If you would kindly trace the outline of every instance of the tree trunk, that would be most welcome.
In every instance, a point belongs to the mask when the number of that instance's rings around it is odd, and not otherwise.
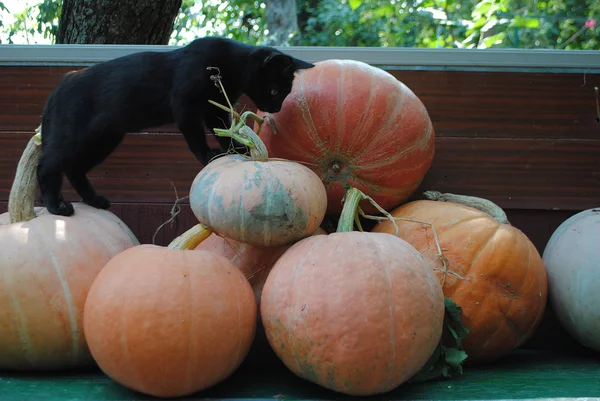
[[[269,34],[266,41],[268,45],[277,46],[282,46],[289,45],[292,34],[296,33],[299,37],[296,3],[296,0],[268,0],[266,3],[266,25],[269,31]]]
[[[56,43],[63,44],[167,44],[173,29],[173,23],[181,6],[182,0],[64,0],[56,39]]]

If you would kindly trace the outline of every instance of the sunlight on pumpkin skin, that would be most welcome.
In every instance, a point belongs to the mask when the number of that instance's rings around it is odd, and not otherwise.
[[[0,256],[0,305],[8,306],[0,309],[0,366],[15,369],[47,369],[74,366],[92,365],[93,361],[87,347],[83,333],[83,309],[87,292],[97,274],[109,259],[128,247],[138,244],[137,240],[118,218],[108,211],[96,209],[84,204],[74,203],[76,213],[68,218],[51,214],[41,208],[35,208],[37,217],[28,221],[9,224],[9,213],[0,214],[0,238],[6,247]]]
[[[298,161],[313,169],[324,181],[328,194],[328,213],[339,213],[346,183],[371,196],[383,209],[389,209],[409,197],[418,186],[432,163],[435,147],[434,130],[426,109],[419,99],[411,90],[389,73],[363,63],[347,60],[328,60],[316,63],[316,67],[301,72],[294,81],[292,91],[285,100],[280,112],[273,114],[258,112],[261,117],[267,116],[268,122],[262,125],[260,134],[271,156]],[[362,203],[362,207],[367,213],[376,210],[368,203]]]
[[[463,344],[468,357],[464,364],[490,361],[505,355],[529,339],[539,324],[544,314],[547,295],[547,279],[544,264],[537,250],[528,238],[514,226],[498,222],[482,211],[454,203],[420,200],[404,204],[389,213],[395,217],[427,222],[435,227],[444,256],[448,261],[449,271],[458,274],[462,279],[450,273],[445,275],[444,294],[463,309],[461,320],[470,331]],[[437,255],[437,247],[430,227],[422,224],[397,220],[396,224],[399,228],[399,237],[407,241],[423,254],[435,268],[442,269],[442,263]],[[395,230],[390,221],[381,221],[371,231],[394,234]],[[444,272],[435,271],[440,281],[444,280]]]

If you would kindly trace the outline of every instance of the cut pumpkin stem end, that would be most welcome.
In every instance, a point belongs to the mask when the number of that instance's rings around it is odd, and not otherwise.
[[[486,199],[472,196],[462,195],[449,193],[445,193],[430,190],[423,193],[424,197],[429,200],[441,202],[447,202],[456,203],[476,209],[485,213],[502,224],[510,224],[504,210],[494,203]]]
[[[174,239],[167,247],[168,249],[181,250],[191,250],[195,249],[198,245],[210,236],[213,232],[211,229],[200,223],[189,229],[185,232]]]
[[[8,208],[11,223],[25,222],[34,219],[36,216],[34,207],[37,188],[37,166],[42,150],[41,142],[42,128],[41,125],[35,130],[36,134],[31,137],[24,150],[18,164],[9,197]]]

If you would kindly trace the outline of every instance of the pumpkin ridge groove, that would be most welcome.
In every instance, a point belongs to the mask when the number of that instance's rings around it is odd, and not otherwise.
[[[532,256],[531,245],[528,243],[526,243],[527,247],[527,259],[526,270],[523,272],[522,279],[517,288],[521,289],[526,280],[529,275],[531,267],[531,254]],[[534,329],[532,325],[527,332],[524,332],[518,327],[514,324],[511,324],[510,327],[515,331],[521,335],[521,341],[517,342],[517,346],[520,346],[527,337],[530,331]],[[508,316],[506,321],[512,321]],[[539,308],[540,311],[544,311],[544,308]],[[541,312],[538,312],[538,315],[536,315],[536,321],[539,314]],[[511,305],[512,307],[512,300]]]
[[[343,136],[340,131],[346,131],[346,121],[344,117],[343,109],[345,94],[345,85],[341,84],[337,93],[336,121],[336,143],[334,148],[336,153],[341,153],[341,144]],[[346,69],[341,69],[340,81],[344,83],[346,79]]]
[[[6,273],[10,270],[8,269],[3,269],[5,273],[4,276],[5,280],[4,280],[6,291],[10,294],[9,298],[14,312],[15,310],[19,323],[18,333],[22,344],[31,345],[31,339],[28,328],[29,323],[22,311],[21,304],[16,296],[15,291],[13,291],[14,285],[8,285],[14,283],[14,276],[13,280],[9,280]],[[32,348],[28,346],[23,347],[25,357],[31,366],[35,365],[31,354]],[[25,263],[21,263],[23,266]],[[18,269],[13,271],[19,271]]]
[[[120,326],[123,327],[117,330],[121,333],[121,344],[122,350],[128,365],[133,367],[131,356],[129,351],[129,347],[127,333],[127,309],[129,305],[129,293],[126,292],[123,301],[123,308],[120,321]],[[145,391],[146,387],[142,380],[140,380],[137,369],[133,368],[131,371],[142,391]]]
[[[522,339],[526,337],[523,336],[525,333],[514,324],[511,324],[512,320],[510,317],[510,313],[514,305],[515,296],[519,300],[521,299],[516,295],[509,297],[509,306],[504,312],[500,310],[500,314],[504,317],[504,319],[509,327],[514,331],[518,333]],[[529,244],[524,244],[527,245],[527,260],[526,269],[521,276],[521,279],[517,286],[515,283],[510,283],[512,288],[516,288],[521,289],[528,276],[530,267],[531,259],[531,250]],[[499,325],[497,330],[489,337],[489,341],[493,340],[502,327]],[[514,237],[514,240],[520,243],[522,242],[520,237]],[[522,341],[522,340],[516,343],[518,347]]]
[[[398,120],[396,125],[393,127],[398,127],[404,119],[405,114],[403,112],[399,119],[396,118],[399,113],[399,109],[405,107],[405,103],[404,102],[405,98],[402,94],[398,94],[400,98],[393,102],[393,107],[391,111],[386,114],[386,118],[378,124],[378,128],[377,132],[373,134],[373,138],[380,138],[383,131],[390,131],[391,129],[389,126],[394,119]],[[370,141],[369,145],[363,150],[362,154],[368,155],[372,150],[374,148],[380,149],[382,144],[377,141]],[[373,87],[375,86],[371,85],[371,93],[375,92],[374,91]],[[373,75],[371,80],[377,80],[375,76]]]
[[[490,244],[490,240],[494,237],[499,230],[502,225],[499,222],[496,229],[491,235],[488,239],[485,244],[482,245],[474,256],[471,260],[471,263],[468,269],[469,273],[476,264],[484,249]],[[479,304],[479,308],[475,308],[470,320],[473,322],[477,321],[477,319],[480,313],[486,309],[483,307],[483,303],[487,301],[487,297],[484,297]],[[455,291],[452,294],[460,290],[463,284],[467,285],[466,280],[458,285],[454,286],[453,287]],[[465,272],[463,272],[463,276],[467,277],[466,276]],[[451,295],[449,294],[446,296],[451,297]]]
[[[459,227],[459,225],[476,220],[480,219],[484,219],[487,217],[483,215],[476,215],[463,219],[457,220],[457,221],[442,228],[437,226],[435,228],[437,233],[439,237],[448,233]],[[483,243],[482,247],[486,245]],[[495,233],[490,234],[493,236]],[[424,228],[428,230],[430,228]],[[437,253],[437,247],[436,250]],[[441,237],[440,240],[441,242]]]
[[[396,366],[396,335],[395,331],[396,329],[395,324],[394,313],[395,307],[394,303],[392,299],[392,284],[391,279],[388,272],[386,268],[387,264],[384,264],[380,253],[373,249],[373,253],[374,252],[384,273],[388,286],[388,292],[387,297],[389,305],[388,309],[390,318],[390,337],[391,353],[392,357],[390,365],[389,374],[387,381],[386,388],[391,388],[391,384],[393,383]],[[380,248],[383,247],[381,243],[378,240],[377,242]]]
[[[501,223],[497,223],[497,227],[496,228],[487,239],[479,248],[473,256],[469,270],[469,271],[476,265],[484,250],[490,245],[491,241],[497,234],[502,226],[502,224]]]
[[[292,282],[289,288],[296,288],[297,272],[299,265],[303,264],[307,257],[313,253],[311,252],[321,244],[317,241],[315,241],[315,244],[309,248],[307,252],[294,264]],[[292,354],[297,366],[299,371],[304,372],[305,370],[301,364],[298,358],[296,351],[295,338],[292,331],[288,329],[288,337],[292,345]],[[297,290],[294,292],[295,298],[300,298]],[[290,302],[293,307],[295,299]],[[289,311],[289,305],[287,305]]]
[[[400,151],[395,153],[389,157],[385,158],[378,158],[378,163],[372,163],[365,167],[358,167],[358,169],[371,168],[380,168],[385,166],[391,164],[395,163],[398,159],[402,158],[405,154],[410,152],[414,150],[415,148],[424,147],[430,139],[431,134],[431,128],[428,128],[429,135],[416,138],[417,140],[413,143]],[[398,172],[402,172],[414,170],[418,170],[419,168],[426,161],[421,161],[421,164],[412,164],[406,168],[402,169],[394,169]],[[396,126],[400,126],[399,122]],[[364,154],[368,154],[365,150]]]
[[[189,328],[188,335],[188,365],[186,375],[185,388],[191,388],[192,384],[192,374],[196,365],[194,348],[195,348],[194,321],[194,313],[192,313],[191,309],[188,309]],[[190,268],[188,280],[188,305],[194,305],[193,299],[195,292],[192,287],[194,280],[191,276],[197,274],[197,272]],[[188,255],[190,254],[186,252],[182,253],[182,255],[185,260],[183,266],[193,266],[193,263],[190,263]]]
[[[369,97],[365,102],[363,111],[359,123],[352,127],[352,131],[360,133],[366,131],[365,125],[371,121],[372,114],[366,111],[372,110],[373,104],[378,93],[375,89],[377,82],[375,75],[372,75],[369,87]],[[360,159],[362,155],[371,153],[370,149],[374,146],[372,144],[379,145],[377,141],[369,141],[368,145],[365,148],[363,138],[353,133],[352,138],[355,138],[356,145],[359,149],[364,148],[361,152],[356,152],[353,147],[354,144],[351,141],[345,153],[348,155],[356,154],[355,158],[348,158],[353,165]],[[380,123],[378,132],[370,138],[377,138],[377,137],[393,116],[390,112],[385,121],[385,125]],[[340,105],[341,110],[337,114],[346,117],[343,111],[344,103]],[[338,135],[337,137],[338,143],[344,138]],[[342,70],[345,74],[348,70],[344,68]],[[344,86],[343,84],[339,86],[340,91]],[[379,149],[380,145],[376,147]]]
[[[469,268],[469,273],[476,264],[484,249],[490,244],[492,239],[499,232],[502,225],[500,222],[492,234],[485,243],[478,249],[476,253],[471,260],[471,265]],[[483,307],[483,303],[489,298],[486,297],[481,300],[479,304],[479,308],[475,308],[473,313],[471,315],[471,321],[476,322],[479,316],[486,308]],[[480,345],[480,349],[485,349],[486,346],[490,339],[496,332],[495,331],[492,335],[488,336],[486,342]],[[459,290],[461,286],[455,286],[455,291]]]
[[[326,153],[326,147],[325,145],[318,135],[318,130],[315,125],[305,94],[304,86],[298,86],[301,88],[297,98],[296,99],[296,106],[300,109],[303,120],[308,129],[307,132],[308,135],[320,152],[320,156]]]
[[[513,301],[514,297],[505,289],[506,283],[504,285],[496,280],[496,284],[502,291],[510,296],[506,297],[508,302],[508,306],[505,310],[501,309],[500,303],[496,303],[496,308],[498,311],[499,315],[504,318],[498,321],[495,331],[491,333],[487,337],[485,341],[481,345],[481,349],[485,351],[489,343],[495,343],[495,337],[502,331],[503,323],[505,323],[512,328],[513,327],[517,328],[509,323],[511,319],[506,316],[510,314],[511,309],[514,305]],[[522,280],[519,284],[519,289],[522,285],[526,275],[522,275]],[[513,237],[514,242],[519,240]],[[510,284],[512,288],[514,286],[510,283],[507,283]],[[502,224],[499,225],[502,227]],[[529,258],[529,252],[528,255]]]
[[[238,291],[234,291],[235,296],[236,298],[237,312],[238,332],[242,332],[241,306],[240,299],[240,295]],[[237,346],[235,350],[235,358],[232,359],[232,361],[238,361],[240,358],[241,349],[242,341],[242,336],[238,336],[238,341]],[[222,262],[221,264],[220,262],[219,266],[225,267]]]
[[[79,341],[80,331],[78,326],[76,313],[73,306],[74,302],[69,283],[64,275],[64,272],[51,247],[48,247],[48,257],[51,263],[54,268],[61,286],[66,303],[71,328],[72,340],[72,356],[71,354],[72,361],[76,361],[80,350],[79,347]]]

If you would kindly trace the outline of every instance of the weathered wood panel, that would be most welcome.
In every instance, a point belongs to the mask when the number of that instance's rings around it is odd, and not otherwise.
[[[533,138],[596,139],[600,138],[600,124],[596,123],[597,118],[594,86],[600,85],[600,74],[573,74],[517,72],[429,71],[390,71],[420,97],[430,113],[437,135],[443,137]],[[82,67],[54,67],[0,66],[0,131],[31,131],[39,125],[41,112],[46,98],[64,73]]]
[[[578,210],[600,206],[600,141],[581,140],[455,138],[437,138],[434,162],[420,189],[434,190],[486,197],[504,208],[517,209],[557,209]],[[203,167],[188,150],[183,137],[178,134],[129,134],[121,145],[106,161],[91,172],[90,177],[99,192],[109,197],[113,202],[150,203],[172,202],[174,198],[173,184],[181,194],[186,195],[195,176]],[[0,133],[0,200],[7,200],[17,162],[30,136],[16,133]],[[69,199],[79,199],[65,179],[65,196]],[[212,145],[217,146],[212,135],[210,141]]]

